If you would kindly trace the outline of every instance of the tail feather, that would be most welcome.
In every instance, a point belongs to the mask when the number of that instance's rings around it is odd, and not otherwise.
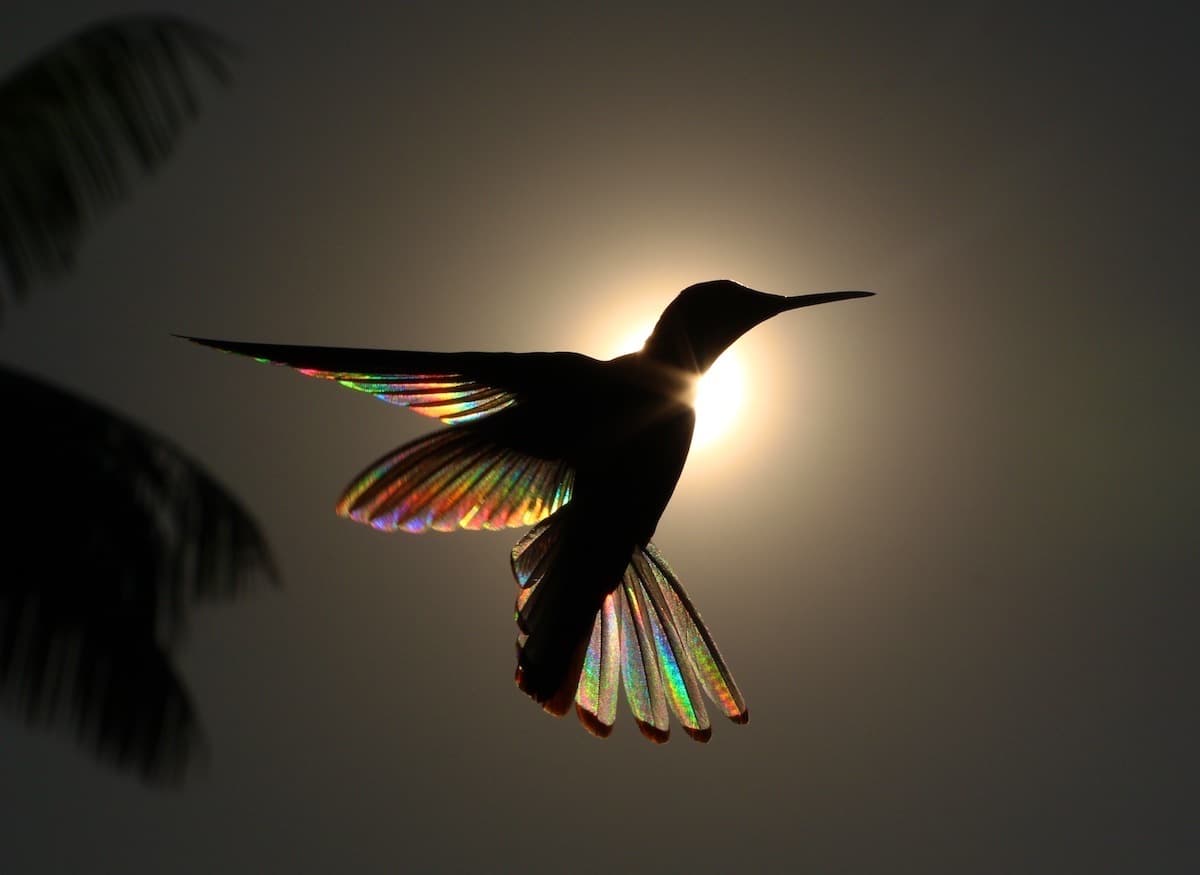
[[[654,544],[650,542],[643,553],[649,561],[655,583],[667,606],[666,612],[678,632],[683,647],[703,689],[712,702],[718,705],[733,722],[743,724],[749,721],[749,713],[743,696],[721,655],[711,634],[674,572]],[[648,585],[653,593],[656,587]]]
[[[577,715],[587,730],[600,737],[607,737],[611,732],[616,716],[619,681],[621,672],[619,616],[617,606],[618,590],[608,595],[596,617],[575,696]]]
[[[663,590],[665,581],[653,574],[653,568],[643,552],[639,550],[634,553],[633,560],[623,582],[629,601],[633,600],[632,590],[638,590],[639,601],[643,602],[646,621],[649,627],[663,688],[663,695],[686,732],[698,741],[707,741],[711,735],[711,724],[700,693],[700,689],[689,653],[682,646],[680,632],[667,608]]]
[[[650,608],[631,572],[627,571],[618,590],[620,606],[620,641],[622,677],[626,698],[635,719],[644,736],[657,743],[665,742],[669,736],[669,713],[659,663],[655,657],[655,642],[651,633],[647,613]]]
[[[604,545],[587,527],[576,523],[574,509],[568,505],[527,535],[512,551],[512,568],[520,588],[515,609],[519,629],[517,681],[520,688],[553,714],[562,715],[569,710],[576,693],[595,619],[607,593],[604,580],[618,577],[622,560],[596,561]],[[617,568],[615,575],[607,573],[606,564]]]
[[[567,712],[573,699],[578,717],[589,732],[605,738],[615,725],[617,689],[621,686],[641,732],[656,743],[668,740],[671,711],[692,738],[707,742],[712,730],[701,691],[737,724],[749,721],[744,699],[707,629],[675,574],[653,544],[632,549],[623,572],[604,577],[588,549],[581,549],[571,522],[571,507],[566,507],[528,533],[512,552],[513,571],[520,588],[516,609],[519,628],[517,682],[521,689],[557,716]],[[595,540],[582,537],[584,547],[595,547]],[[605,593],[604,580],[619,581]]]

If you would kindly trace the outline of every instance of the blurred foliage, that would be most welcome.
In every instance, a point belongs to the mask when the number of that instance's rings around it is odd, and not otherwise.
[[[71,730],[80,744],[98,757],[153,783],[177,783],[205,749],[199,719],[170,655],[183,636],[188,610],[196,602],[241,595],[255,578],[278,579],[265,541],[256,523],[234,496],[170,441],[111,411],[25,374],[0,368],[0,395],[6,415],[1,460],[10,505],[0,532],[0,701],[32,726]],[[154,170],[169,156],[182,128],[199,110],[192,66],[227,84],[228,43],[205,29],[179,19],[134,17],[95,24],[52,47],[0,82],[0,262],[15,296],[71,267],[81,237],[102,210],[128,194],[131,177]]]
[[[78,741],[101,757],[153,780],[176,780],[198,747],[201,733],[184,685],[169,661],[170,648],[181,639],[188,606],[195,601],[237,596],[262,569],[274,576],[272,561],[255,522],[231,494],[166,439],[85,400],[9,370],[0,370],[0,393],[11,422],[5,430],[4,477],[12,503],[0,541],[0,695],[32,725],[73,725]]]
[[[199,112],[198,79],[203,75],[228,85],[231,44],[212,32],[180,18],[133,17],[99,22],[58,43],[0,81],[0,260],[12,295],[21,299],[35,282],[53,277],[72,267],[82,236],[101,214],[130,193],[133,178],[156,170],[172,152],[185,125]]]

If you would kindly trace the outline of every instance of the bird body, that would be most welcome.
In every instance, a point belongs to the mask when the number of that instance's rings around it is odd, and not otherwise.
[[[381,530],[419,531],[534,526],[513,549],[512,565],[518,586],[518,686],[554,714],[564,714],[573,702],[584,725],[599,736],[612,730],[620,684],[642,732],[655,741],[667,740],[671,710],[692,737],[706,741],[711,730],[701,693],[705,693],[736,723],[749,719],[745,703],[707,630],[675,575],[650,540],[687,460],[695,421],[691,404],[695,381],[740,334],[782,310],[871,294],[864,292],[836,292],[790,298],[756,292],[725,279],[688,287],[667,308],[643,350],[604,362],[574,353],[432,353],[246,343],[189,338],[202,344],[280,364],[363,391],[453,425],[392,451],[364,471],[345,492],[338,513]]]

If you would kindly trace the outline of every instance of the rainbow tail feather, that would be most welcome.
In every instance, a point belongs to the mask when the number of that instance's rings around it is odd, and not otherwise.
[[[619,684],[624,687],[626,698],[642,733],[653,742],[667,741],[671,711],[694,740],[707,741],[711,735],[711,725],[701,691],[735,723],[748,722],[747,706],[712,637],[672,569],[653,544],[634,549],[618,586],[607,594],[592,620],[580,633],[578,617],[561,618],[563,599],[545,588],[563,554],[569,507],[532,529],[513,550],[513,570],[518,583],[517,615],[522,634],[518,640],[518,684],[554,714],[565,713],[573,696],[578,717],[588,730],[601,738],[609,735],[615,722]],[[538,678],[545,674],[538,663],[549,650],[560,669],[549,673],[555,681],[539,687]],[[537,635],[541,648],[531,651],[528,644]],[[587,604],[578,599],[569,599],[573,605]]]

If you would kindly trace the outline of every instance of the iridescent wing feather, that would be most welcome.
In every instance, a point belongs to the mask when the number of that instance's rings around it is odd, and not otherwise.
[[[337,504],[337,513],[385,532],[524,527],[542,520],[570,500],[574,477],[570,465],[559,459],[546,458],[512,443],[521,436],[521,429],[473,428],[481,419],[527,404],[539,409],[560,409],[576,369],[594,366],[596,361],[573,353],[439,353],[250,343],[187,338],[204,345],[296,369],[304,375],[329,380],[460,428],[429,434],[384,456],[358,475]]]
[[[195,343],[251,357],[261,362],[289,366],[305,375],[331,381],[450,424],[468,423],[501,411],[524,401],[554,402],[563,382],[555,381],[575,369],[596,363],[588,357],[572,353],[503,353],[483,352],[445,353],[239,342],[187,337]]]
[[[396,449],[366,469],[346,491],[336,507],[338,514],[383,531],[403,530],[409,532],[497,529],[530,526],[549,516],[570,500],[574,474],[564,462],[538,459],[495,444],[485,435],[469,428],[441,430]]]

